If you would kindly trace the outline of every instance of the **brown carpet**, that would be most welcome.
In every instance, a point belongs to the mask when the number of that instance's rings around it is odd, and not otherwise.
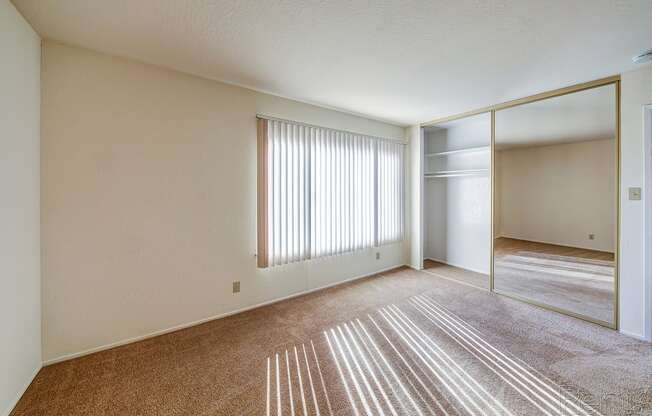
[[[44,368],[12,414],[17,415],[447,415],[652,415],[652,345],[622,336],[617,332],[424,273],[404,268],[170,334]]]
[[[443,263],[427,259],[423,263],[424,271],[435,275],[436,276],[452,280],[478,288],[489,290],[490,288],[490,277],[488,274],[484,274],[456,267]]]

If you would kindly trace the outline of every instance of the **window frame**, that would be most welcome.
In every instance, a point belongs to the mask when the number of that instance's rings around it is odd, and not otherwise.
[[[373,236],[371,245],[352,249],[339,253],[326,254],[313,257],[310,249],[304,259],[285,262],[277,265],[296,263],[318,258],[330,257],[334,255],[357,252],[363,250],[404,241],[405,237],[406,223],[405,195],[407,171],[405,142],[398,140],[384,138],[340,130],[293,121],[257,115],[257,255],[257,267],[262,268],[270,268],[269,226],[269,169],[269,123],[275,121],[285,123],[289,125],[306,127],[318,129],[324,132],[353,135],[357,137],[364,137],[373,140],[373,209],[370,213],[373,217]],[[399,225],[396,238],[386,239],[380,242],[379,229],[381,223],[379,205],[379,142],[387,142],[400,146],[400,159],[398,163],[399,183],[399,191],[396,195],[399,200],[397,204],[398,209],[397,213]],[[312,184],[308,184],[308,199],[312,199],[313,190]],[[309,241],[313,236],[313,230],[309,223],[307,233]],[[314,152],[309,152],[310,159],[309,163],[313,163]]]

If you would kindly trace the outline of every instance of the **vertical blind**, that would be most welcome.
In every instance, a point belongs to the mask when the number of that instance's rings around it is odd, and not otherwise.
[[[258,246],[259,266],[266,267],[359,250],[404,239],[404,147],[402,143],[346,132],[278,120],[259,119],[259,207]]]

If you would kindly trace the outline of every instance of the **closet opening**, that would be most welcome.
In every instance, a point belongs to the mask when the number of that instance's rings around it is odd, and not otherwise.
[[[425,127],[423,133],[424,142],[423,167],[423,224],[424,228],[423,249],[423,269],[432,274],[486,290],[490,290],[491,218],[491,112],[472,116]]]

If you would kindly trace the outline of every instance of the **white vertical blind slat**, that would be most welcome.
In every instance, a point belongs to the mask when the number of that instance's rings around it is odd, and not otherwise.
[[[274,120],[270,120],[267,128],[268,136],[267,180],[268,196],[267,218],[268,228],[268,264],[272,266],[363,249],[404,239],[404,149],[403,145],[356,134]]]
[[[378,158],[379,162],[378,171],[378,175],[380,184],[378,188],[380,205],[379,212],[379,223],[378,228],[379,232],[378,243],[383,244],[401,240],[404,236],[404,197],[403,193],[404,185],[404,150],[403,146],[387,142],[380,145]]]
[[[286,155],[287,179],[286,208],[287,206],[286,217],[286,225],[287,235],[286,246],[287,250],[285,262],[288,263],[293,262],[293,240],[294,234],[293,225],[293,190],[294,186],[293,169],[292,161],[293,161],[293,142],[294,125],[288,125],[288,131],[286,139],[287,152]]]
[[[275,236],[274,225],[274,209],[275,203],[274,198],[276,193],[274,188],[275,174],[275,170],[274,163],[276,159],[275,155],[274,122],[268,122],[268,148],[267,161],[268,173],[267,177],[268,187],[268,203],[267,207],[268,211],[266,214],[268,219],[267,223],[268,231],[267,229],[268,265],[273,265],[271,253],[275,252],[274,243]]]

